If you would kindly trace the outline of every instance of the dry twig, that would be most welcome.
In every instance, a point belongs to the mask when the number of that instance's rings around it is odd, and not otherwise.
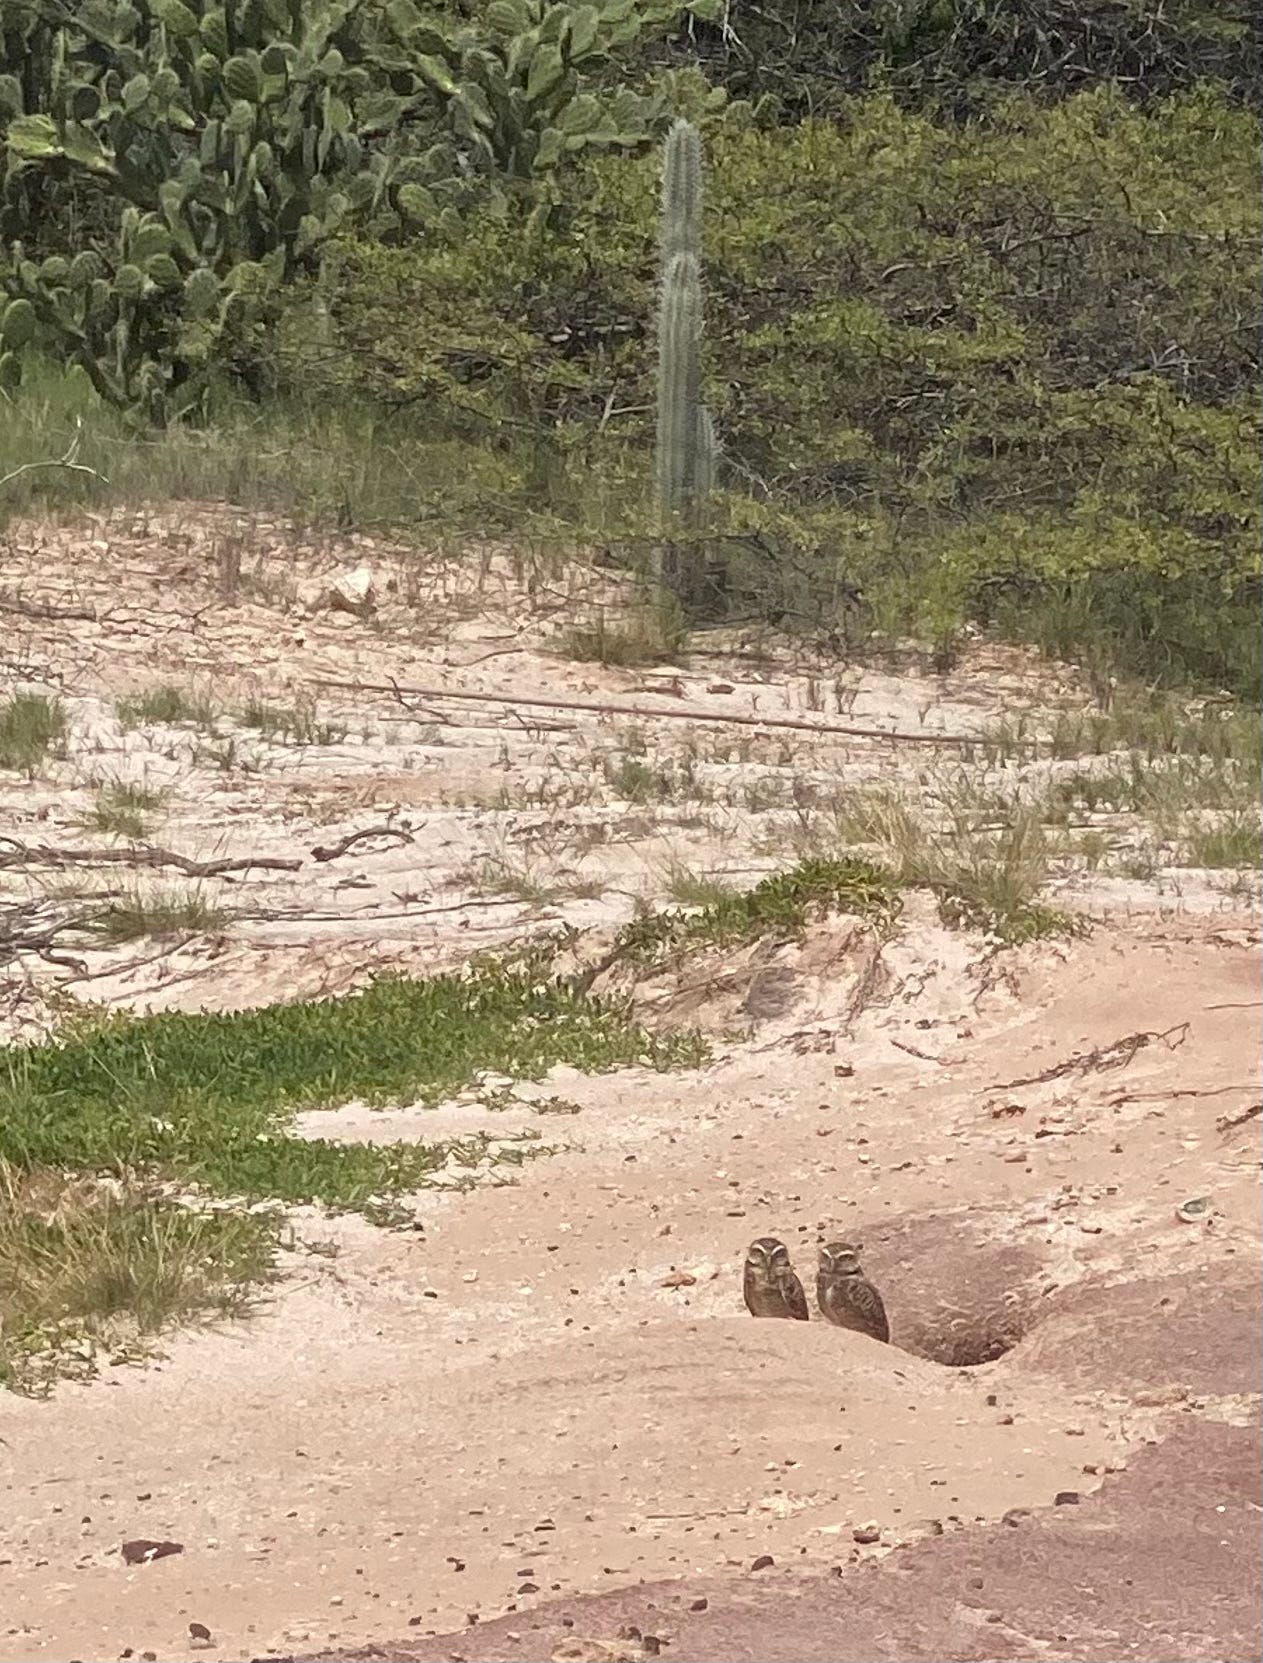
[[[1218,1117],[1216,1124],[1218,1131],[1224,1132],[1244,1124],[1252,1119],[1263,1115],[1263,1101],[1252,1104],[1238,1114],[1231,1114]]]
[[[26,474],[43,469],[58,468],[88,476],[108,486],[109,478],[93,468],[76,460],[81,438],[82,418],[76,418],[76,433],[65,453],[60,458],[42,459],[25,463],[0,478],[0,488]]]
[[[372,838],[383,837],[392,838],[402,845],[415,841],[412,831],[388,825],[381,825],[360,830],[349,834],[332,845],[312,847],[310,853],[317,862],[327,862],[338,858],[359,842]]]
[[[1185,1042],[1190,1024],[1185,1021],[1161,1032],[1143,1031],[1129,1035],[1086,1053],[1079,1053],[1035,1075],[1014,1080],[992,1087],[996,1091],[1006,1091],[1030,1085],[1045,1083],[1072,1073],[1100,1072],[1126,1067],[1140,1050],[1156,1041],[1161,1041],[1171,1050]]]
[[[190,877],[205,878],[258,869],[293,872],[301,869],[302,859],[279,857],[255,856],[199,862],[172,851],[145,846],[128,849],[70,849],[41,844],[24,844],[10,837],[0,837],[0,868],[39,864],[56,866],[110,864],[156,868],[171,867]]]
[[[627,704],[554,698],[537,695],[493,694],[488,692],[403,686],[396,682],[380,684],[317,678],[310,685],[333,690],[389,693],[402,703],[405,696],[434,700],[458,700],[496,704],[512,708],[521,706],[581,711],[596,714],[627,716],[641,720],[674,719],[767,729],[786,729],[826,735],[838,735],[896,743],[965,747],[985,743],[985,736],[911,733],[784,717],[763,717],[733,713],[722,713],[695,709],[651,709]]]

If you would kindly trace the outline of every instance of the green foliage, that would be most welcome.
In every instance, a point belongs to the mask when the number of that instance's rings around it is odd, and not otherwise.
[[[101,397],[156,424],[198,408],[217,363],[250,359],[286,285],[316,265],[324,242],[351,227],[459,231],[458,205],[477,189],[469,174],[524,181],[569,155],[645,144],[662,114],[660,97],[592,90],[594,73],[618,50],[677,15],[679,0],[604,0],[574,6],[535,0],[500,0],[480,26],[441,27],[409,1],[331,0],[328,5],[219,6],[208,0],[92,0],[53,22],[21,0],[0,0],[0,110],[7,154],[0,232],[12,251],[0,269],[0,293],[5,293],[3,381],[10,388],[21,378],[16,350],[40,332],[61,354],[80,364]],[[509,200],[498,183],[489,191],[500,212]]]
[[[59,1043],[11,1048],[0,1090],[0,1156],[20,1167],[51,1165],[87,1170],[140,1166],[230,1193],[359,1206],[370,1197],[416,1188],[448,1151],[415,1144],[346,1146],[293,1136],[284,1129],[290,1111],[328,1106],[356,1097],[371,1103],[439,1099],[488,1069],[531,1078],[560,1061],[593,1071],[634,1063],[663,1067],[699,1060],[698,1043],[688,1035],[652,1038],[614,1009],[530,973],[487,966],[466,977],[451,975],[416,981],[386,976],[346,999],[296,1003],[231,1014],[114,1016]]]
[[[837,912],[856,913],[887,928],[898,915],[900,904],[897,888],[889,873],[860,859],[808,859],[793,869],[765,879],[750,890],[727,892],[696,911],[668,910],[637,919],[618,933],[615,951],[640,965],[657,965],[678,954],[706,946],[725,946],[769,936],[799,937],[811,918]]]
[[[67,723],[64,710],[59,700],[40,694],[17,693],[0,703],[0,769],[20,770],[29,773],[64,739]]]
[[[855,101],[839,125],[811,122],[770,134],[727,119],[709,134],[705,387],[734,477],[748,486],[717,501],[736,608],[837,633],[916,630],[945,641],[970,616],[1149,675],[1208,678],[1245,694],[1258,690],[1259,481],[1257,124],[1208,89],[1138,109],[1106,88],[1045,108],[1014,95],[982,126],[961,129],[903,111],[885,95]],[[471,215],[461,244],[441,250],[345,244],[329,302],[336,340],[359,388],[449,411],[472,434],[528,433],[580,465],[588,514],[595,481],[643,478],[649,424],[623,415],[654,406],[653,341],[643,322],[652,305],[657,187],[651,160],[605,159],[584,165],[554,204],[547,239],[509,218]]]

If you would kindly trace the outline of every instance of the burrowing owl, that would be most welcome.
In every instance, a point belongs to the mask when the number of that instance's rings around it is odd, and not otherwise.
[[[820,1248],[817,1282],[817,1298],[822,1315],[833,1324],[866,1334],[884,1343],[890,1339],[889,1323],[881,1296],[862,1273],[858,1247],[848,1243],[834,1242]]]
[[[778,1239],[766,1237],[754,1241],[748,1249],[744,1265],[743,1292],[747,1309],[756,1317],[786,1318],[809,1321],[809,1306],[801,1283],[792,1268],[786,1246]]]

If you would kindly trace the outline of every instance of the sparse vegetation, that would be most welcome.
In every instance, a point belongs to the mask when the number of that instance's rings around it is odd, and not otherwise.
[[[101,786],[83,824],[94,830],[135,840],[145,838],[149,831],[149,821],[145,817],[161,809],[164,799],[163,794],[138,783],[114,780]]]
[[[885,790],[832,802],[821,825],[809,817],[797,823],[798,846],[870,849],[897,885],[928,888],[937,895],[945,921],[987,930],[1009,944],[1055,933],[1070,934],[1083,928],[1080,922],[1038,901],[1039,893],[1051,874],[1051,853],[1039,810],[1008,800],[989,804],[957,783],[922,804]]]
[[[582,877],[574,873],[547,869],[537,861],[511,858],[507,855],[492,855],[468,869],[464,876],[475,893],[487,895],[502,895],[540,906],[548,905],[565,898],[588,899],[599,897],[605,886],[599,879]]]
[[[130,729],[147,723],[174,725],[187,723],[199,728],[211,728],[220,712],[216,703],[206,694],[171,683],[166,683],[117,699],[115,706],[116,715],[123,727]]]
[[[852,912],[873,920],[879,927],[890,927],[900,910],[898,886],[889,873],[868,862],[846,858],[808,860],[790,871],[766,878],[748,891],[730,891],[696,911],[663,911],[642,916],[620,931],[616,944],[619,955],[645,967],[700,947],[723,946],[772,935],[799,936],[810,918],[833,912]]]
[[[174,1324],[201,1324],[247,1314],[271,1275],[276,1241],[274,1220],[230,1210],[197,1210],[151,1193],[132,1177],[73,1176],[58,1168],[16,1166],[0,1158],[0,1386],[35,1393],[48,1390],[59,1377],[92,1373],[99,1352],[114,1358],[146,1355],[161,1332]]]
[[[265,738],[295,745],[329,745],[338,743],[346,737],[347,729],[343,726],[320,719],[315,700],[298,700],[292,705],[274,705],[260,699],[250,699],[239,711],[238,718],[242,725],[256,730]]]
[[[1213,869],[1257,869],[1263,866],[1263,822],[1258,809],[1246,813],[1238,813],[1206,823],[1190,824],[1185,829],[1183,859],[1187,865]]]
[[[196,886],[187,887],[135,884],[122,895],[112,897],[88,916],[87,927],[107,944],[115,945],[145,937],[164,938],[196,935],[223,929],[230,915]]]
[[[59,700],[42,694],[18,693],[0,702],[0,768],[32,773],[50,752],[56,750],[64,740],[68,728],[65,713]]]
[[[671,661],[687,652],[687,633],[679,619],[662,607],[652,611],[645,609],[612,621],[602,609],[592,624],[573,625],[559,635],[559,648],[567,658],[623,667]]]
[[[681,800],[703,801],[708,794],[698,781],[692,759],[688,755],[666,756],[656,763],[646,760],[642,755],[624,753],[607,758],[602,767],[607,784],[614,795],[637,805]]]
[[[670,864],[663,875],[667,893],[678,906],[703,908],[722,905],[729,900],[737,886],[719,875],[698,871],[678,861]]]

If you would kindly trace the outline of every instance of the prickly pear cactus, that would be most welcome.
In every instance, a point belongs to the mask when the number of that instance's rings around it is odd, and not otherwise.
[[[393,219],[394,226],[459,236],[459,204],[471,190],[524,179],[581,149],[633,147],[649,142],[662,113],[658,98],[596,90],[595,75],[614,51],[679,13],[677,0],[599,0],[573,5],[542,0],[491,0],[476,22],[457,26],[402,0],[80,0],[47,18],[24,0],[0,0],[0,116],[6,160],[1,216],[14,243],[0,259],[0,297],[29,305],[39,331],[81,364],[101,395],[149,420],[165,420],[198,402],[224,336],[264,325],[274,316],[284,285],[318,264],[325,244],[338,233]],[[100,269],[86,279],[67,249],[67,271],[28,259],[23,246],[39,245],[39,202],[67,182],[91,182],[93,202],[113,203],[114,225],[90,244]]]

